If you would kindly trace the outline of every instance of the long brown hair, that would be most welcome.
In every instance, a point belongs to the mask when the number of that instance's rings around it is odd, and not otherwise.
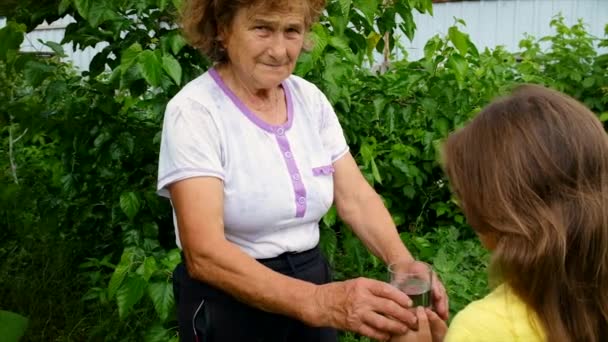
[[[510,96],[497,100],[485,108],[465,127],[450,136],[445,145],[445,165],[447,173],[469,223],[477,233],[493,235],[497,240],[493,253],[492,268],[499,276],[535,313],[549,341],[596,342],[608,339],[608,137],[601,123],[593,113],[577,101],[563,94],[540,86],[524,85],[515,89]]]

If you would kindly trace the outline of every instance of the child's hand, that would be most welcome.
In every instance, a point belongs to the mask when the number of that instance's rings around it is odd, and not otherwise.
[[[425,309],[421,307],[416,307],[416,313],[418,321],[418,330],[411,329],[404,335],[398,336],[391,338],[390,342],[442,342],[447,332],[447,325],[436,313],[429,309]]]

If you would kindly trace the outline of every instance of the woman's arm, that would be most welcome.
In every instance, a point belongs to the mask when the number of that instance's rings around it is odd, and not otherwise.
[[[354,232],[372,253],[383,260],[387,264],[400,260],[413,260],[412,256],[400,239],[395,225],[381,198],[365,179],[351,154],[347,154],[334,163],[335,172],[334,177],[334,190],[335,202],[340,218],[351,227]]]
[[[179,181],[171,185],[169,189],[178,220],[180,238],[188,271],[191,276],[221,289],[242,301],[260,309],[293,317],[313,326],[330,326],[340,329],[354,331],[376,339],[386,339],[389,335],[403,333],[405,325],[387,317],[393,317],[404,322],[411,322],[415,317],[406,309],[412,302],[402,293],[388,284],[370,279],[358,279],[321,285],[316,285],[286,276],[272,270],[259,263],[230,242],[225,239],[223,220],[223,184],[220,179],[209,177],[198,177]]]
[[[316,290],[312,284],[282,276],[257,262],[235,245],[225,239],[223,226],[223,184],[221,180],[213,177],[198,177],[177,182],[170,186],[172,202],[175,208],[186,266],[191,277],[201,280],[222,289],[240,300],[266,311],[275,312],[302,319],[303,313],[312,310],[300,305],[307,305]],[[292,303],[302,303],[298,306],[288,305]]]
[[[339,217],[350,226],[354,232],[371,252],[388,264],[401,260],[413,260],[412,256],[399,237],[396,227],[389,212],[384,205],[380,197],[364,178],[351,154],[348,153],[334,163],[334,195]],[[439,279],[435,277],[433,283],[433,297],[436,311],[444,319],[448,319],[448,300],[446,292]]]

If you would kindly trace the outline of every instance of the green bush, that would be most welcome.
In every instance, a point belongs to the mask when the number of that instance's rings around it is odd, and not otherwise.
[[[0,158],[0,222],[6,229],[0,230],[0,295],[5,309],[20,312],[31,318],[26,340],[76,340],[167,341],[176,338],[173,295],[170,284],[171,271],[181,258],[175,247],[169,203],[155,195],[159,135],[164,105],[183,85],[204,71],[210,63],[187,45],[171,21],[178,1],[156,0],[65,0],[33,12],[31,6],[18,7],[0,34],[0,108],[0,154],[10,158]],[[585,31],[582,22],[568,28],[558,16],[551,23],[556,33],[540,39],[527,37],[520,43],[521,51],[513,53],[500,48],[479,52],[464,30],[460,20],[443,36],[435,36],[426,43],[424,58],[417,61],[394,61],[389,58],[399,32],[411,38],[415,30],[412,11],[431,12],[431,0],[405,1],[386,6],[377,1],[334,1],[329,1],[327,13],[312,29],[313,50],[302,55],[296,73],[316,83],[328,95],[340,118],[351,149],[364,174],[382,196],[399,229],[403,241],[418,258],[432,263],[449,290],[452,315],[488,291],[485,273],[488,257],[453,202],[437,157],[440,144],[449,132],[465,123],[493,98],[520,82],[544,83],[577,97],[595,111],[603,121],[608,120],[608,54],[597,54],[594,44],[607,45],[608,40],[598,41]],[[109,44],[94,58],[89,72],[79,74],[57,58],[64,53],[59,45],[50,43],[58,57],[42,59],[16,52],[27,26],[68,13],[77,20],[67,27],[65,41],[81,49],[102,42]],[[332,209],[321,222],[322,247],[334,268],[337,280],[364,275],[386,280],[385,266],[368,252]],[[387,57],[379,73],[370,71],[374,49]],[[345,332],[343,341],[366,340]]]

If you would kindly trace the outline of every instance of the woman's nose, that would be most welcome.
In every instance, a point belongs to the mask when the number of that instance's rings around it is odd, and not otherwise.
[[[268,54],[274,59],[279,61],[283,61],[287,56],[287,43],[284,37],[280,34],[279,34],[277,35],[276,35],[268,49]]]

